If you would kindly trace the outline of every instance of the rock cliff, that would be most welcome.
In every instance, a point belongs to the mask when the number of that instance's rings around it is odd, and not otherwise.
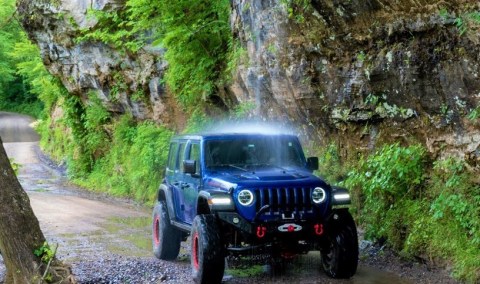
[[[480,28],[479,5],[477,0],[310,0],[231,0],[231,30],[246,52],[234,73],[233,82],[225,88],[234,98],[223,103],[233,109],[233,103],[254,102],[254,114],[270,119],[281,119],[290,121],[301,128],[312,139],[318,141],[337,140],[347,155],[374,148],[381,141],[421,142],[435,155],[455,154],[465,158],[478,169],[480,162],[480,121],[474,110],[480,111]],[[107,10],[123,8],[124,2],[116,0],[64,0],[57,2],[19,1],[19,9],[30,38],[39,45],[45,64],[51,73],[59,77],[70,92],[83,98],[85,102],[92,91],[99,96],[110,111],[119,113],[130,112],[138,119],[150,119],[171,125],[178,124],[182,112],[172,96],[161,83],[162,74],[168,66],[162,59],[162,50],[151,47],[144,48],[136,54],[123,53],[99,42],[75,42],[79,28],[95,25],[95,21],[87,17],[87,9]],[[146,99],[137,99],[131,94],[144,94]]]

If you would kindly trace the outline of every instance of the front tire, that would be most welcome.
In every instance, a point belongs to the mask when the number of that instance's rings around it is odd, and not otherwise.
[[[170,220],[168,215],[167,206],[165,201],[159,201],[155,206],[153,212],[152,237],[152,243],[154,255],[159,259],[164,260],[172,260],[176,259],[179,253],[181,241],[182,241],[181,236],[182,236],[181,232],[170,224]]]
[[[191,263],[194,282],[200,284],[210,284],[221,283],[223,277],[225,266],[225,258],[223,245],[217,220],[214,215],[207,214],[209,215],[197,215],[194,219],[191,234]]]
[[[333,278],[338,278],[347,279],[351,277],[356,273],[358,262],[358,241],[357,232],[354,220],[347,210],[343,210],[334,213],[337,217],[332,218],[329,232],[327,236],[328,242],[321,252],[323,268],[327,275]]]

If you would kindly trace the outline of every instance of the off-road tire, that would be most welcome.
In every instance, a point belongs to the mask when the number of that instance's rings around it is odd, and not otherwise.
[[[210,214],[198,215],[194,218],[191,233],[191,264],[194,282],[200,284],[210,284],[221,283],[223,277],[225,266],[225,254],[222,239],[220,235],[220,229],[216,217]]]
[[[338,278],[347,279],[351,277],[356,273],[358,262],[358,241],[357,232],[354,220],[347,210],[341,210],[335,213],[338,218],[331,218],[327,235],[328,242],[321,251],[322,261],[323,268],[327,275],[333,278]]]
[[[170,224],[170,220],[168,215],[167,206],[165,201],[160,201],[156,203],[153,212],[152,237],[152,243],[154,255],[158,258],[162,260],[172,260],[176,259],[179,253],[182,237],[182,233],[177,229]]]

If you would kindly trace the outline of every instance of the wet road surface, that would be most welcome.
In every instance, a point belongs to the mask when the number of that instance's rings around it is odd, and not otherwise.
[[[68,184],[67,178],[57,170],[47,164],[46,158],[41,152],[38,144],[39,136],[30,126],[32,119],[26,116],[3,112],[0,112],[0,136],[4,142],[4,147],[9,157],[16,163],[21,165],[18,176],[20,182],[29,195],[32,208],[40,223],[42,229],[48,241],[60,243],[58,253],[64,258],[76,258],[91,257],[91,251],[95,249],[97,257],[102,252],[110,253],[106,247],[112,248],[121,242],[117,247],[121,248],[123,254],[130,255],[152,256],[149,246],[144,242],[140,248],[123,240],[127,238],[136,239],[131,237],[131,233],[140,234],[143,239],[150,239],[150,211],[146,208],[84,192],[72,185]],[[136,222],[135,228],[130,228],[128,222]]]

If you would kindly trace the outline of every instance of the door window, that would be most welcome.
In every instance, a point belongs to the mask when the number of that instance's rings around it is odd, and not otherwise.
[[[196,174],[200,174],[200,145],[197,143],[193,143],[191,144],[190,155],[189,160],[195,160],[196,162]]]
[[[176,168],[174,168],[178,171],[183,172],[183,162],[185,158],[185,149],[186,143],[184,142],[180,144],[179,148],[179,152],[178,159],[176,164]]]
[[[170,148],[168,161],[167,170],[172,171],[174,171],[176,167],[177,158],[178,154],[178,143],[176,142],[174,142],[170,144]]]

